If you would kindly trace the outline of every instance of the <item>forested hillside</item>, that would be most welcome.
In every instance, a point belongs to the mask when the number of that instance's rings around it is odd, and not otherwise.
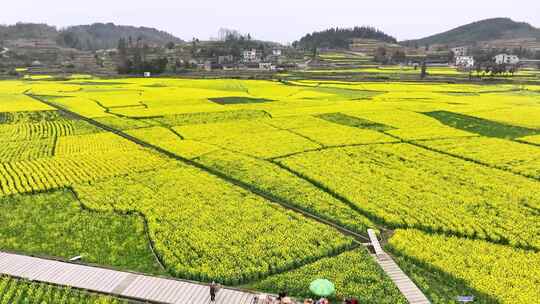
[[[524,22],[516,22],[508,18],[494,18],[480,21],[461,26],[451,30],[424,38],[416,40],[403,41],[408,45],[415,44],[419,45],[434,44],[445,44],[454,45],[465,44],[480,41],[486,41],[499,39],[535,38],[540,39],[540,30],[529,24]]]
[[[146,43],[153,43],[163,45],[169,42],[173,42],[177,43],[183,40],[170,34],[153,28],[116,25],[112,23],[95,23],[91,25],[85,25],[73,26],[63,29],[58,29],[55,27],[44,24],[24,23],[18,23],[13,25],[0,26],[0,41],[20,39],[48,39],[55,42],[61,46],[76,48],[82,50],[92,50],[113,48],[117,46],[119,39],[131,37],[134,41],[140,38]]]
[[[23,39],[51,38],[55,38],[58,34],[57,29],[54,27],[46,24],[28,23],[18,23],[14,25],[0,25],[0,41],[4,40]]]
[[[353,28],[333,28],[323,31],[308,34],[295,43],[295,46],[308,49],[315,48],[348,48],[351,40],[355,38],[374,39],[392,43],[396,43],[396,38],[393,37],[373,27],[355,27]]]
[[[133,41],[141,37],[147,43],[153,43],[163,45],[169,42],[181,42],[181,40],[169,33],[152,28],[146,27],[123,26],[110,23],[97,23],[90,25],[82,25],[69,27],[59,32],[57,42],[62,45],[79,49],[87,50],[104,49],[112,48],[116,47],[120,38],[132,37]]]

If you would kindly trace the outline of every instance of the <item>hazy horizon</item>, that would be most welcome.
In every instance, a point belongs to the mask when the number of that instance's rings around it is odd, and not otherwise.
[[[487,4],[470,1],[458,0],[446,3],[420,0],[410,0],[405,3],[390,4],[386,3],[369,3],[363,4],[358,1],[346,0],[332,1],[332,7],[306,0],[289,1],[277,0],[260,5],[252,1],[236,0],[216,4],[208,0],[200,0],[195,3],[180,3],[168,0],[155,0],[146,4],[123,1],[112,1],[96,0],[92,2],[74,4],[65,0],[50,0],[45,2],[29,3],[23,1],[3,3],[1,24],[21,22],[46,23],[60,28],[72,25],[88,24],[98,22],[112,22],[119,25],[127,25],[152,27],[168,32],[186,41],[193,38],[206,39],[216,37],[220,27],[235,29],[243,33],[249,33],[257,39],[275,41],[285,43],[291,42],[310,32],[322,30],[332,27],[373,26],[401,40],[421,38],[451,29],[478,20],[497,17],[509,17],[516,21],[526,22],[536,27],[540,27],[540,5],[539,1],[519,0],[510,3],[516,12],[509,13],[508,1],[491,1]]]

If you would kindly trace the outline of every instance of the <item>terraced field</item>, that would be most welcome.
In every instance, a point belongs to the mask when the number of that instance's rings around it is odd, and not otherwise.
[[[355,295],[363,303],[407,303],[404,298],[362,245],[368,228],[376,228],[395,260],[434,303],[452,303],[458,295],[475,295],[477,303],[533,303],[539,299],[540,201],[540,86],[346,82],[306,80],[288,81],[161,79],[100,79],[0,81],[0,250],[66,258],[82,255],[85,262],[205,282],[215,281],[270,292],[286,289],[295,296],[308,296],[307,286],[311,280],[323,276],[336,282],[336,299]],[[42,297],[47,286],[1,278],[0,287],[19,297]],[[70,299],[72,291],[50,291],[51,296]],[[340,62],[341,58],[329,54],[325,60]]]

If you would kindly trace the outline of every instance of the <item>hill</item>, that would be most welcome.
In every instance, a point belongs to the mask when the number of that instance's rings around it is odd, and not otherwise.
[[[352,28],[333,28],[323,31],[311,33],[304,36],[299,41],[295,42],[295,46],[306,49],[319,48],[323,48],[338,49],[349,48],[352,39],[374,39],[386,42],[393,43],[397,42],[395,38],[373,27],[356,27]]]
[[[171,41],[177,43],[182,41],[181,39],[161,30],[147,27],[140,27],[117,25],[110,23],[95,23],[91,25],[83,25],[73,26],[58,30],[56,27],[44,24],[28,23],[18,23],[13,25],[0,26],[0,41],[5,41],[21,39],[45,39],[64,47],[68,47],[83,50],[88,50],[107,49],[116,47],[120,38],[127,38],[131,37],[135,42],[138,38],[142,38],[145,43],[163,45]]]
[[[46,38],[54,39],[58,34],[58,30],[54,27],[46,24],[30,23],[19,23],[12,25],[0,25],[0,41],[20,39],[48,39]]]
[[[132,37],[133,41],[142,38],[146,43],[163,45],[169,42],[173,42],[178,43],[183,41],[179,38],[174,36],[164,31],[158,30],[154,28],[116,25],[112,23],[95,23],[91,25],[82,25],[69,27],[60,31],[57,41],[60,45],[85,50],[107,49],[116,47],[120,38],[125,38]]]
[[[458,45],[471,43],[479,41],[486,41],[506,39],[510,39],[533,38],[540,39],[540,30],[529,24],[524,22],[517,22],[507,18],[492,18],[468,24],[445,32],[420,39],[404,41],[402,44],[409,45],[426,45],[437,44]]]

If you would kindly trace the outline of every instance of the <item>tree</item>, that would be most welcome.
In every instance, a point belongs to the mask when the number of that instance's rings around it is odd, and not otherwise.
[[[455,60],[455,55],[453,51],[450,51],[448,55],[448,61],[449,63],[453,63]]]
[[[313,48],[311,54],[312,52],[312,58],[315,59],[317,57],[318,53],[318,49],[315,47]]]
[[[175,43],[171,41],[166,44],[166,48],[171,50],[175,48]]]
[[[511,75],[511,76],[515,76],[514,75],[517,70],[517,66],[515,65],[511,65],[508,71]]]
[[[122,74],[128,73],[129,68],[128,65],[128,49],[127,47],[125,38],[120,38],[118,42],[118,50],[119,62],[118,71],[121,75]]]
[[[82,45],[79,38],[77,34],[73,32],[62,32],[57,38],[56,40],[58,44],[72,48],[80,48],[83,46]]]
[[[407,58],[405,52],[401,50],[396,50],[392,55],[392,61],[395,63],[403,63],[407,61]]]
[[[420,75],[421,79],[425,79],[427,75],[427,70],[426,61],[423,61],[422,64],[421,69],[421,73]]]
[[[477,61],[476,61],[474,66],[475,72],[476,70],[477,77],[481,78],[482,66],[481,62]]]
[[[385,48],[383,47],[378,47],[375,52],[374,59],[375,61],[380,63],[382,64],[386,64],[387,62],[387,57],[386,59],[387,52]]]

